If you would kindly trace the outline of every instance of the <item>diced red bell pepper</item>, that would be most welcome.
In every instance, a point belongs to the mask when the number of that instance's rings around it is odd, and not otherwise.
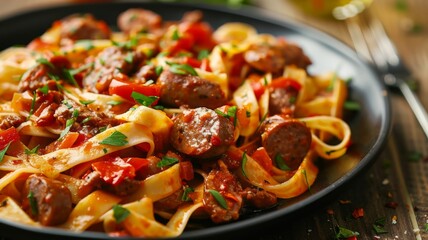
[[[212,29],[208,23],[204,22],[182,22],[179,27],[180,31],[193,37],[195,43],[198,47],[211,49],[215,45],[215,41],[213,40],[212,33]]]
[[[10,128],[0,132],[0,150],[4,149],[9,143],[14,142],[20,140],[20,136],[18,132],[15,127],[10,127]]]
[[[259,147],[252,155],[251,157],[261,165],[265,170],[269,172],[271,171],[273,167],[273,163],[266,150],[264,147]]]
[[[136,102],[135,101],[131,96],[132,92],[137,92],[146,96],[154,96],[159,97],[160,95],[160,86],[155,84],[149,85],[137,84],[135,83],[119,81],[115,79],[113,79],[109,87],[109,94],[111,95],[115,94],[120,96],[123,98],[128,100],[132,102]],[[157,104],[158,100],[157,100],[151,105],[153,106]]]
[[[122,158],[116,157],[113,162],[107,160],[103,161],[99,161],[92,164],[92,168],[99,173],[101,178],[107,183],[111,184],[115,187],[126,179],[133,179],[135,176],[135,170],[134,166],[129,163],[125,162]]]
[[[257,99],[260,99],[261,95],[264,93],[265,89],[265,88],[261,82],[259,81],[250,81],[250,84]]]
[[[179,172],[181,179],[188,181],[192,180],[194,177],[194,172],[192,163],[189,161],[180,161],[179,166]]]
[[[271,87],[276,88],[286,88],[290,87],[298,91],[302,88],[301,84],[294,79],[292,78],[284,77],[280,77],[275,79],[274,79],[270,85]]]
[[[128,157],[123,159],[125,162],[130,164],[134,167],[135,171],[139,171],[141,169],[147,168],[149,166],[149,162],[146,158]]]

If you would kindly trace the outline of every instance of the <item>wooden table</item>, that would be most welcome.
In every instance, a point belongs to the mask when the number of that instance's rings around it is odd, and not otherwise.
[[[393,114],[393,129],[383,152],[373,167],[354,184],[328,201],[315,206],[310,212],[299,215],[293,217],[292,221],[277,221],[265,227],[264,234],[252,233],[251,239],[332,239],[334,235],[333,226],[336,224],[360,233],[359,239],[421,239],[428,238],[428,141],[425,137],[409,107],[401,95],[397,94],[391,94],[391,99]],[[428,1],[422,0],[375,0],[370,10],[383,22],[388,33],[396,45],[406,64],[418,80],[419,85],[418,94],[424,106],[428,109],[428,60],[428,19],[426,15],[428,11]],[[344,23],[329,19],[325,19],[307,16],[285,0],[266,0],[262,1],[252,1],[258,6],[272,11],[273,16],[280,18],[292,18],[320,29],[340,39],[352,47],[352,43]],[[15,0],[11,1],[1,0],[0,16],[7,16],[23,10],[67,2],[67,0]],[[372,227],[375,221],[382,217],[386,217],[385,228],[388,233],[376,234]],[[356,219],[352,217],[352,212],[357,208],[361,208],[365,211],[363,217]],[[406,3],[407,8],[395,6],[397,2]],[[422,156],[418,159],[411,158],[415,153]],[[409,26],[413,26],[413,30],[409,30]]]

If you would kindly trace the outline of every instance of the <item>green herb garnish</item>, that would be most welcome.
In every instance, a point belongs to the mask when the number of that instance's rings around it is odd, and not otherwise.
[[[174,73],[177,74],[184,75],[189,74],[195,76],[197,76],[198,75],[194,68],[187,64],[180,64],[176,63],[166,62],[170,67],[169,70]]]
[[[33,95],[30,109],[29,116],[28,115],[27,120],[30,119],[30,118],[34,112],[35,108],[34,110],[35,106],[36,100],[36,93],[37,92],[33,91]]]
[[[172,34],[172,40],[174,40],[175,41],[180,39],[179,33],[177,28],[175,28]]]
[[[32,149],[31,150],[27,149],[24,150],[26,155],[37,154],[38,148],[39,150],[39,145],[38,145]]]
[[[47,66],[51,68],[52,69],[56,68],[55,67],[54,65],[45,58],[38,58],[36,61],[36,62]]]
[[[309,194],[311,191],[311,190],[307,175],[306,169],[302,169],[301,171],[303,176],[304,176],[305,182],[308,188]]]
[[[92,40],[88,40],[84,39],[86,40],[78,40],[75,42],[75,46],[79,45],[80,46],[83,48],[84,48],[84,50],[88,51],[94,48],[95,48],[93,44],[93,41]]]
[[[209,57],[209,50],[205,49],[201,50],[198,54],[198,60],[202,60]]]
[[[96,101],[94,100],[79,100],[80,103],[86,106]]]
[[[288,171],[292,169],[285,163],[285,162],[281,155],[278,153],[275,157],[275,162],[278,168],[280,168],[281,170]]]
[[[376,219],[373,225],[373,230],[374,230],[376,234],[380,234],[387,233],[389,232],[385,229],[386,218],[385,217],[381,217],[383,218]]]
[[[127,144],[128,144],[127,137],[127,136],[120,132],[116,130],[109,136],[100,142],[100,144],[115,146],[123,146]]]
[[[344,109],[351,110],[352,110],[356,111],[361,109],[361,107],[359,103],[354,101],[345,101],[344,104]]]
[[[162,168],[163,167],[172,165],[178,163],[179,161],[178,159],[173,157],[163,156],[161,160],[158,162],[156,166],[159,168]]]
[[[128,52],[124,59],[127,63],[132,64],[134,60],[134,54],[132,52]]]
[[[8,149],[11,143],[12,142],[9,142],[4,149],[0,151],[0,162],[2,162],[6,152],[7,152]]]
[[[159,98],[156,96],[147,96],[145,95],[134,91],[133,93],[132,91],[131,97],[137,102],[142,105],[147,106],[145,107],[149,107]]]
[[[106,103],[109,105],[110,105],[114,106],[122,104],[122,102],[120,101],[114,100],[112,100]]]
[[[30,191],[28,195],[27,196],[28,200],[29,198],[29,202],[32,214],[35,216],[39,215],[38,214],[38,206],[37,201],[34,196],[33,192]]]
[[[212,190],[209,190],[210,193],[214,198],[217,202],[222,208],[227,210],[228,208],[228,206],[226,200],[224,198],[218,191],[214,190],[210,189]]]
[[[156,75],[159,76],[163,71],[163,67],[159,65],[160,66],[156,66],[155,71]]]
[[[118,224],[122,222],[130,215],[130,211],[129,210],[125,208],[120,205],[117,204],[113,206],[113,216]]]
[[[49,90],[49,87],[46,85],[44,86],[40,88],[39,87],[39,91],[43,93],[43,94],[47,94]]]
[[[247,159],[246,152],[244,152],[242,157],[241,164],[241,171],[244,177],[245,176],[247,179],[248,177],[246,173],[245,168],[247,161]]]
[[[186,187],[183,191],[183,193],[181,197],[181,200],[184,201],[189,201],[191,200],[188,195],[189,193],[194,192],[194,189],[191,187]]]
[[[337,226],[336,229],[336,233],[335,238],[338,239],[345,239],[356,236],[359,236],[359,233],[355,231],[350,230],[339,226]]]

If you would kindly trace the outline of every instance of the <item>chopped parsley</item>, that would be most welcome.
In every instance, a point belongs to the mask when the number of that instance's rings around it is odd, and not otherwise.
[[[280,154],[278,153],[275,157],[275,162],[278,168],[280,168],[281,170],[288,171],[292,169],[284,162],[284,160]]]
[[[345,239],[356,236],[359,236],[359,233],[355,231],[350,230],[343,227],[337,226],[335,230],[336,233],[335,238],[338,239]]]
[[[38,58],[36,61],[36,62],[47,66],[51,68],[52,69],[56,68],[55,67],[54,65],[45,58],[41,57],[43,58]]]
[[[163,156],[161,160],[158,162],[156,166],[159,168],[165,167],[166,166],[170,166],[179,162],[179,160],[178,159],[173,157]]]
[[[131,93],[131,97],[138,103],[147,107],[149,107],[159,98],[156,96],[147,96],[143,94],[134,91]]]
[[[247,159],[246,152],[244,152],[242,157],[241,164],[241,169],[243,176],[245,176],[247,179],[248,177],[245,170],[245,166],[247,162]]]
[[[63,69],[63,75],[64,73],[65,80],[71,84],[77,87],[78,89],[79,87],[79,86],[77,82],[74,77],[75,74],[73,70],[71,69]]]
[[[214,198],[217,202],[222,208],[227,210],[228,208],[228,206],[226,200],[224,198],[218,191],[214,190],[210,189],[212,190],[209,190],[210,193]]]
[[[94,100],[79,100],[80,103],[86,106],[96,101]]]
[[[74,109],[72,116],[72,118],[68,119],[67,118],[66,125],[66,126],[63,131],[62,131],[60,135],[60,139],[64,137],[70,130],[74,123],[75,123],[76,119],[77,118],[79,113],[77,109]]]
[[[45,86],[39,88],[39,91],[43,93],[43,94],[47,94],[49,90],[49,88],[46,84]]]
[[[114,100],[112,100],[106,103],[109,105],[110,105],[114,106],[122,104],[122,102],[120,101]]]
[[[124,59],[127,63],[132,64],[134,60],[134,54],[132,52],[128,52]]]
[[[88,120],[89,122],[91,118],[89,117],[85,117],[87,118],[83,119],[81,123],[83,124],[88,122]]]
[[[27,196],[27,197],[29,201],[30,206],[32,214],[35,216],[39,215],[38,214],[38,206],[37,201],[34,196],[34,193],[30,191],[28,195]]]
[[[198,76],[198,75],[194,68],[191,66],[187,64],[182,64],[169,62],[165,62],[170,66],[169,70],[174,73],[177,74],[184,75],[189,74],[193,76]]]
[[[26,155],[37,154],[38,148],[39,150],[39,145],[38,145],[32,149],[28,150],[30,149],[25,149],[25,153]]]
[[[129,210],[125,208],[120,205],[117,204],[113,206],[113,216],[116,222],[119,223],[123,222],[130,214],[130,212]]]
[[[229,118],[233,118],[234,124],[234,126],[236,126],[237,120],[237,107],[235,106],[230,106],[229,108],[228,106],[227,113],[225,113],[217,109],[215,111],[217,114],[223,117]]]
[[[301,171],[303,176],[304,176],[304,179],[306,184],[308,188],[308,191],[311,192],[311,190],[310,185],[308,180],[307,175],[306,169],[302,169]]]
[[[177,28],[175,28],[172,34],[172,40],[174,40],[175,41],[180,39],[179,33]]]
[[[62,103],[63,104],[69,109],[73,108],[73,106],[69,103],[67,102],[69,101],[63,100]]]
[[[34,112],[35,108],[34,110],[35,106],[36,100],[36,93],[37,92],[33,91],[33,95],[30,109],[29,116],[28,115],[27,120],[30,119],[30,118]]]
[[[77,40],[75,43],[75,45],[77,45],[81,46],[84,50],[88,51],[94,48],[95,48],[93,44],[93,41],[92,40],[88,40],[84,39],[86,40]]]
[[[201,50],[198,54],[198,60],[202,60],[209,57],[209,50],[205,49]]]
[[[6,152],[7,152],[8,149],[11,143],[12,142],[9,142],[4,149],[0,151],[0,162],[2,162]]]
[[[115,146],[123,146],[127,144],[128,144],[127,137],[127,136],[120,132],[116,130],[109,136],[100,142],[100,144]]]
[[[183,193],[181,197],[181,200],[184,201],[189,201],[191,200],[188,195],[190,195],[188,194],[194,192],[194,189],[191,187],[186,187],[183,191]]]
[[[155,71],[156,75],[159,76],[163,71],[163,67],[159,65],[160,66],[156,66]]]
[[[373,224],[373,230],[374,230],[376,234],[381,234],[388,233],[388,232],[385,228],[386,219],[385,217],[381,217],[383,218],[376,219],[374,223]]]
[[[112,41],[112,44],[115,46],[122,48],[128,49],[132,49],[132,48],[137,46],[138,42],[138,39],[136,35],[135,37],[133,37],[128,41],[124,42],[120,42]]]
[[[356,111],[361,109],[361,107],[359,103],[354,101],[345,101],[344,104],[344,108],[348,110],[352,110]]]

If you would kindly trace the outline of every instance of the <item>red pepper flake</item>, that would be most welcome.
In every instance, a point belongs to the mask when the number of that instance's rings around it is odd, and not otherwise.
[[[352,211],[352,216],[356,219],[360,218],[364,216],[364,212],[363,208],[355,208],[353,212]]]
[[[393,201],[389,202],[388,201],[385,205],[385,207],[391,208],[392,209],[396,209],[398,207],[398,203]]]
[[[328,209],[326,210],[327,214],[332,215],[334,215],[334,210],[332,209]]]
[[[339,203],[342,204],[349,204],[352,202],[349,200],[339,200]]]

